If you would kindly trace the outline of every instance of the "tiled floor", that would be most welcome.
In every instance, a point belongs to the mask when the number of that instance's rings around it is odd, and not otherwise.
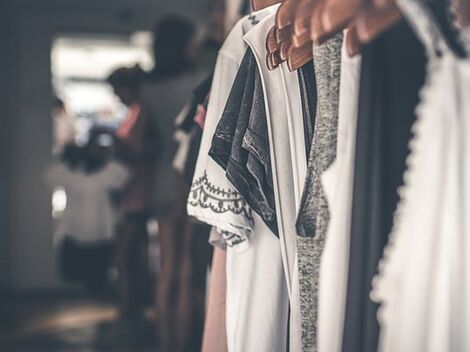
[[[124,322],[116,319],[116,311],[114,305],[107,301],[74,296],[38,295],[28,295],[0,297],[0,352],[157,352],[154,323],[149,320],[128,321]]]

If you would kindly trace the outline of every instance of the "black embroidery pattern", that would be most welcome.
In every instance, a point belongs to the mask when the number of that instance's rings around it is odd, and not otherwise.
[[[237,191],[229,189],[223,189],[216,187],[208,180],[207,174],[205,171],[203,176],[195,180],[192,184],[188,201],[188,204],[194,207],[200,207],[204,209],[209,209],[214,212],[220,214],[231,212],[237,215],[242,215],[252,223],[253,223],[253,218],[251,210],[245,200]]]
[[[221,231],[222,238],[229,247],[234,247],[248,240],[245,236],[243,236],[229,232],[225,231]]]

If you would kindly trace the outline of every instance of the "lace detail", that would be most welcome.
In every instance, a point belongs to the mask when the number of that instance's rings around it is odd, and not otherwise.
[[[251,223],[253,223],[253,216],[251,210],[242,196],[236,191],[232,189],[224,189],[214,186],[209,180],[205,171],[203,175],[194,181],[191,187],[190,194],[188,200],[188,204],[194,207],[200,207],[204,209],[209,209],[215,213],[220,214],[230,212],[235,214],[244,216]]]
[[[428,102],[432,100],[433,82],[439,69],[440,64],[439,51],[443,54],[450,54],[451,50],[447,46],[441,34],[439,29],[436,25],[432,13],[418,0],[397,0],[397,4],[401,8],[409,23],[418,37],[423,43],[431,60],[428,63],[427,80],[420,93],[420,103],[416,109],[416,114],[417,118],[412,128],[413,136],[409,143],[409,147],[410,153],[406,161],[406,170],[404,174],[404,185],[397,190],[399,197],[399,202],[394,214],[392,230],[389,235],[389,240],[385,248],[381,259],[378,266],[378,272],[374,278],[370,296],[373,301],[382,305],[379,309],[378,314],[379,318],[384,316],[387,312],[386,300],[387,292],[390,288],[389,279],[389,271],[396,256],[394,254],[400,241],[399,237],[399,233],[402,228],[409,201],[409,193],[412,192],[414,175],[419,151],[418,149],[422,131],[422,126],[426,117],[423,110]]]
[[[389,240],[383,252],[383,255],[379,262],[377,273],[373,279],[370,295],[371,300],[381,305],[377,314],[381,324],[385,321],[385,317],[389,314],[388,299],[395,286],[394,283],[395,276],[393,271],[396,262],[402,260],[396,254],[403,239],[400,236],[400,232],[404,225],[405,220],[407,216],[413,185],[417,182],[414,177],[421,152],[420,147],[420,142],[423,135],[423,126],[429,117],[425,109],[428,102],[434,99],[434,90],[436,75],[432,73],[428,75],[427,81],[420,92],[420,103],[416,108],[416,114],[417,118],[412,128],[412,132],[413,136],[409,143],[409,148],[410,152],[406,160],[406,170],[403,177],[404,183],[397,191],[399,198],[398,204],[393,216],[393,225],[389,236]]]

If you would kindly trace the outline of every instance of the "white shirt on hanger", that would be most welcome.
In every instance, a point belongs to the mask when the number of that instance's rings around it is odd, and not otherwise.
[[[208,155],[214,133],[223,111],[240,64],[247,48],[242,36],[257,26],[260,20],[275,13],[277,6],[273,6],[246,17],[239,21],[227,38],[218,56],[196,170],[187,207],[188,213],[202,221],[214,226],[224,235],[227,242],[227,333],[228,352],[285,352],[287,344],[287,328],[289,304],[288,295],[282,268],[282,261],[279,241],[256,213],[252,212],[244,200],[228,180],[223,169]]]
[[[358,106],[361,60],[360,56],[350,58],[346,50],[346,41],[344,41],[342,50],[337,143],[337,154],[336,159],[329,169],[321,176],[330,211],[330,220],[321,262],[320,273],[318,319],[318,352],[340,352],[342,347],[342,337],[346,300],[349,258],[349,245],[353,190]]]
[[[300,297],[297,273],[296,238],[297,234],[295,225],[303,187],[306,175],[307,161],[304,138],[304,131],[302,107],[299,82],[297,72],[290,72],[285,63],[281,65],[275,71],[268,71],[265,63],[266,53],[265,41],[267,32],[274,24],[275,15],[272,15],[265,19],[254,29],[245,35],[245,39],[253,51],[257,61],[263,86],[268,124],[271,160],[276,207],[280,240],[284,271],[289,292],[291,309],[290,320],[290,351],[300,351]]]
[[[427,82],[421,93],[422,100],[417,110],[418,119],[414,127],[415,136],[410,144],[411,152],[405,177],[405,184],[400,191],[401,200],[395,218],[394,227],[374,284],[372,298],[380,304],[379,316],[381,324],[380,351],[384,352],[401,351],[405,352],[424,351],[469,351],[470,347],[468,332],[470,328],[470,314],[468,302],[469,276],[467,268],[470,247],[467,237],[469,231],[467,223],[470,196],[467,185],[470,167],[470,144],[467,136],[470,125],[468,113],[470,107],[466,96],[470,88],[470,61],[457,58],[444,44],[441,57],[436,57],[431,49]],[[437,43],[430,33],[435,28],[413,1],[400,1],[401,6],[412,16],[416,16],[416,31],[421,34],[423,42],[428,42],[428,49]]]

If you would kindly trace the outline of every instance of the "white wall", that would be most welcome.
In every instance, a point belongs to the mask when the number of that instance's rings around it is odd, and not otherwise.
[[[52,226],[50,204],[50,195],[43,182],[43,171],[50,161],[51,139],[51,98],[50,54],[52,37],[61,32],[118,32],[125,33],[147,28],[163,13],[180,11],[194,18],[205,18],[208,0],[99,0],[0,0],[0,122],[0,227],[0,286],[16,289],[48,289],[61,286],[55,274],[54,254],[51,242]]]

